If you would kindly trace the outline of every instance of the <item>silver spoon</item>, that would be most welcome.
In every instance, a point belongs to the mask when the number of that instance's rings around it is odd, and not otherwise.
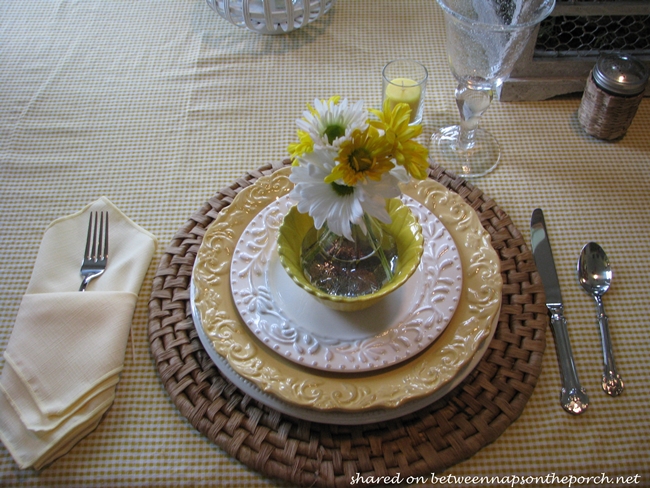
[[[602,381],[602,388],[608,395],[615,396],[621,394],[624,388],[624,384],[616,369],[608,324],[608,318],[605,312],[602,297],[609,289],[612,278],[611,266],[607,256],[601,246],[594,242],[590,242],[583,247],[578,262],[578,279],[584,290],[595,299],[597,310],[603,354],[604,369]]]

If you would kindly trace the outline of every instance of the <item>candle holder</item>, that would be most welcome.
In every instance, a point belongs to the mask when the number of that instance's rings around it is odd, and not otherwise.
[[[391,110],[398,103],[407,103],[411,109],[411,114],[410,125],[420,124],[423,118],[424,104],[428,74],[428,70],[421,63],[408,59],[397,59],[386,64],[382,71],[382,107],[387,99],[390,103]]]

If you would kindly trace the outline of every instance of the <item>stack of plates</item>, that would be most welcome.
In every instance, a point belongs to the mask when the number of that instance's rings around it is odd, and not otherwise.
[[[495,331],[501,303],[502,283],[498,256],[491,246],[489,234],[482,228],[476,213],[458,196],[432,180],[416,181],[402,187],[403,199],[419,219],[425,238],[425,251],[418,269],[405,285],[374,306],[357,312],[339,312],[325,307],[293,282],[280,265],[275,245],[279,225],[293,203],[287,195],[294,185],[288,179],[290,168],[285,168],[242,190],[228,207],[222,210],[206,232],[194,266],[191,288],[192,313],[201,342],[223,375],[249,396],[283,413],[311,421],[351,425],[389,420],[411,413],[438,400],[458,385],[480,361]]]

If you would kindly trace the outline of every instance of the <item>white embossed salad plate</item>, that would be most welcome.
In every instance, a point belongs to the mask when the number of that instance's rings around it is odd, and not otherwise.
[[[412,358],[376,372],[349,374],[333,373],[299,365],[272,351],[254,336],[240,316],[233,300],[230,285],[230,268],[236,245],[249,223],[272,202],[287,194],[294,187],[288,178],[290,167],[260,179],[240,192],[230,205],[220,211],[206,231],[194,265],[191,299],[200,333],[212,347],[207,349],[218,354],[236,374],[264,393],[295,407],[325,411],[356,412],[395,408],[432,395],[456,380],[460,372],[473,361],[484,342],[494,332],[500,308],[502,284],[499,257],[491,246],[489,233],[482,228],[476,212],[459,196],[433,180],[415,181],[403,187],[403,193],[425,206],[442,222],[452,236],[460,255],[463,283],[457,308],[447,326],[434,343]]]
[[[391,366],[408,359],[424,350],[443,332],[457,308],[462,288],[462,271],[459,253],[450,234],[437,217],[423,205],[408,196],[401,197],[421,224],[424,241],[424,251],[418,268],[404,285],[371,307],[354,312],[341,312],[327,307],[294,283],[281,265],[277,251],[276,240],[283,217],[295,203],[287,195],[274,201],[253,218],[242,234],[235,249],[231,263],[231,291],[236,306],[244,322],[258,339],[274,351],[289,360],[308,367],[341,373],[371,371]]]

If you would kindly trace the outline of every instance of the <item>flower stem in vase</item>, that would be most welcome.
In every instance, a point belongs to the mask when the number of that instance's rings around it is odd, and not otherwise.
[[[381,224],[372,217],[366,214],[364,218],[365,229],[360,225],[352,225],[353,241],[332,232],[326,224],[319,230],[312,228],[306,235],[303,241],[301,262],[304,274],[314,286],[331,295],[354,297],[374,293],[383,287],[393,276],[398,257],[395,239],[382,228]]]

